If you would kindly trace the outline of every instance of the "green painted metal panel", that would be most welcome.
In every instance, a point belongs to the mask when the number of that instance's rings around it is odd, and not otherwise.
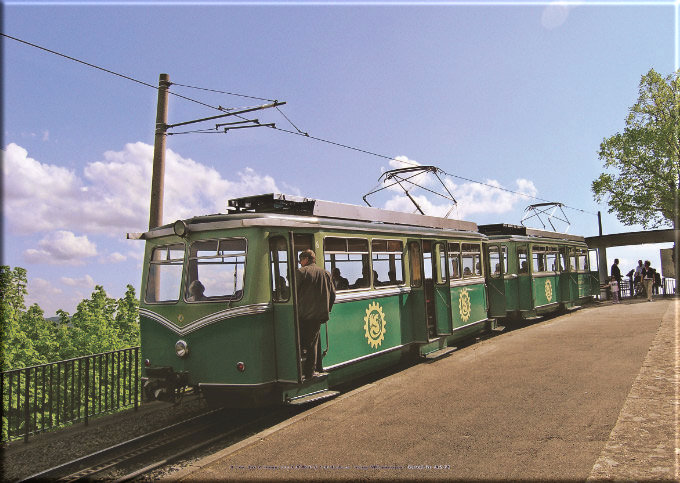
[[[547,276],[537,276],[533,277],[532,287],[532,291],[534,299],[534,306],[538,307],[555,303],[559,301],[559,292],[556,291],[557,281],[558,277],[554,275],[549,275]]]
[[[434,289],[435,311],[437,334],[440,335],[450,334],[452,331],[452,310],[450,288],[448,285],[435,285]]]
[[[517,280],[518,281],[519,299],[519,309],[523,311],[533,310],[534,306],[534,301],[532,285],[532,276],[524,274],[520,274]]]
[[[519,275],[512,276],[512,275],[504,280],[505,286],[505,298],[506,312],[516,311],[520,309],[520,297],[519,284],[520,286]]]
[[[402,324],[400,296],[391,296],[375,299],[343,302],[335,304],[327,325],[329,344],[327,355],[323,358],[323,366],[328,367],[377,353],[398,346],[402,344]]]
[[[298,379],[299,368],[297,358],[297,343],[296,330],[292,302],[284,304],[274,304],[273,311],[273,322],[276,353],[276,369],[277,379],[290,381]]]
[[[452,318],[453,328],[461,327],[477,321],[487,319],[487,306],[486,289],[484,283],[471,284],[471,285],[451,287],[451,296]]]
[[[152,355],[151,362],[153,366],[171,366],[176,371],[189,371],[191,382],[231,384],[254,384],[273,381],[275,377],[275,351],[272,327],[272,313],[268,312],[263,314],[252,315],[227,319],[214,323],[194,332],[181,336],[165,327],[144,317],[140,317],[140,328],[143,335],[142,342],[143,350],[142,357],[150,357],[145,354]],[[176,356],[174,350],[175,342],[180,339],[186,341],[189,348],[189,356],[181,360]],[[237,362],[244,362],[246,369],[243,373],[236,369]]]

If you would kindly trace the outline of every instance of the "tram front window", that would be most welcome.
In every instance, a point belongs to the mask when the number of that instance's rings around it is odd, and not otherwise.
[[[174,302],[178,300],[179,296],[184,258],[184,244],[174,244],[167,246],[157,247],[153,249],[149,265],[149,270],[145,300],[150,303],[169,302]]]
[[[241,298],[243,294],[246,254],[246,239],[223,239],[221,240],[203,240],[195,242],[190,246],[190,250],[186,300],[191,301],[216,300],[225,299],[236,300]],[[198,281],[203,288],[202,296],[197,296],[193,288],[197,286]]]

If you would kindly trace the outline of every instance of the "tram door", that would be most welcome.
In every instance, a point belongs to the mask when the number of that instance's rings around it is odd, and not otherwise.
[[[409,242],[412,268],[412,295],[415,291],[414,320],[424,320],[424,334],[420,335],[420,330],[416,330],[416,340],[428,341],[440,335],[451,334],[450,295],[446,275],[446,268],[437,270],[437,266],[443,255],[445,264],[446,251],[444,243],[430,240],[421,240]],[[435,284],[435,275],[438,271],[439,281]],[[413,269],[417,269],[420,273],[414,273]],[[416,262],[421,268],[417,268]]]
[[[451,298],[447,258],[446,242],[441,241],[433,242],[433,253],[432,260],[434,268],[434,291],[433,300],[436,331],[436,335],[448,335],[452,334],[452,321]]]
[[[313,239],[312,235],[285,233],[272,233],[269,238],[271,292],[273,311],[273,321],[276,349],[277,379],[282,382],[301,382],[302,371],[299,326],[296,309],[295,276],[295,271],[298,266],[299,255],[302,250],[313,248]]]
[[[294,275],[295,263],[289,263],[295,259],[292,255],[291,238],[286,234],[271,234],[269,238],[270,280],[273,314],[273,324],[276,348],[275,352],[276,356],[277,380],[288,382],[301,382],[301,374],[299,332],[294,307]]]
[[[411,290],[407,299],[408,311],[410,314],[412,334],[412,340],[416,342],[428,342],[428,334],[427,317],[425,316],[426,302],[423,263],[423,258],[420,240],[408,240],[408,260],[410,276],[410,286]]]
[[[486,245],[487,253],[486,259],[488,264],[486,281],[488,289],[489,307],[489,315],[492,317],[502,317],[506,315],[505,275],[506,269],[506,264],[504,254],[500,244],[490,244]]]
[[[569,247],[565,246],[559,246],[559,263],[560,273],[559,277],[560,297],[559,301],[563,303],[567,303],[571,301],[571,281],[572,275],[569,268]]]

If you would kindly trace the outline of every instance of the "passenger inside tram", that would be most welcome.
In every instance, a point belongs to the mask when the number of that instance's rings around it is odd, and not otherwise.
[[[205,287],[199,280],[195,280],[188,286],[189,296],[186,300],[191,302],[195,301],[199,301],[207,299],[204,295]]]
[[[332,271],[332,279],[336,290],[348,290],[349,286],[348,280],[342,276],[339,268],[334,268]]]

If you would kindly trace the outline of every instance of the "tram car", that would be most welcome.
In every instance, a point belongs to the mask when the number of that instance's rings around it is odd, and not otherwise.
[[[590,265],[590,254],[583,237],[579,236],[533,229],[522,226],[504,224],[479,225],[479,231],[487,236],[486,251],[489,269],[487,277],[490,316],[515,320],[529,320],[537,318],[546,313],[576,309],[599,293],[599,277],[597,269],[592,271]]]
[[[172,400],[180,387],[191,386],[200,390],[209,403],[222,406],[249,407],[284,404],[301,404],[337,394],[333,387],[415,356],[433,358],[448,352],[459,341],[493,328],[496,317],[511,315],[530,318],[548,310],[575,306],[590,296],[578,264],[586,245],[582,239],[564,240],[536,237],[534,233],[514,234],[481,231],[475,223],[281,195],[271,194],[230,200],[228,213],[200,216],[152,229],[138,237],[146,241],[140,307],[144,394],[148,398]],[[337,296],[328,322],[321,326],[319,376],[304,381],[295,278],[300,251],[313,249],[318,264],[332,273]],[[547,263],[562,255],[564,271],[545,272],[538,267],[521,273],[523,262],[529,265],[535,256]],[[551,298],[547,295],[549,283],[555,289]],[[573,256],[578,260],[569,265],[566,260]]]

